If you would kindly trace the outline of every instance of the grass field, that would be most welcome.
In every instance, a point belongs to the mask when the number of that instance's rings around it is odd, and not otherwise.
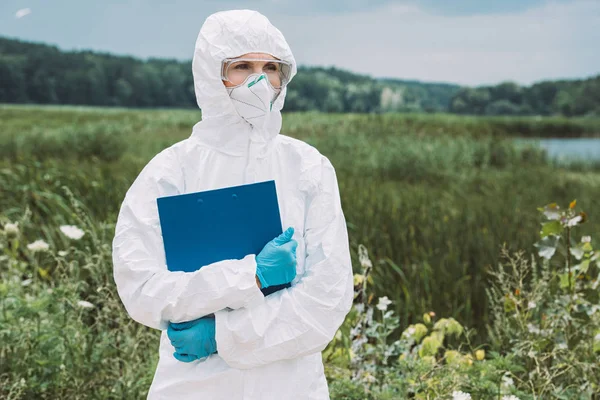
[[[285,113],[282,133],[307,141],[329,157],[337,170],[354,260],[359,243],[367,247],[375,264],[373,273],[375,294],[390,297],[403,329],[428,310],[451,317],[482,332],[489,316],[485,293],[489,268],[497,264],[501,245],[533,252],[532,244],[539,238],[540,222],[534,208],[553,202],[567,204],[574,198],[588,210],[600,199],[600,165],[591,164],[575,169],[557,168],[538,149],[514,146],[512,137],[561,137],[600,136],[600,122],[596,120],[475,118],[443,115],[337,115]],[[128,187],[146,162],[160,150],[189,136],[193,124],[201,117],[199,111],[175,110],[138,110],[68,107],[0,106],[0,224],[20,221],[20,248],[5,248],[0,264],[1,291],[12,304],[3,303],[4,322],[19,325],[19,318],[36,316],[38,329],[78,332],[92,342],[70,348],[73,364],[89,357],[136,361],[145,366],[155,361],[155,355],[144,357],[130,346],[154,350],[155,333],[129,320],[117,298],[111,273],[110,246],[118,208]],[[105,386],[124,396],[146,389],[153,369],[133,370],[130,362],[105,365],[99,362],[72,374],[73,384]],[[73,371],[59,355],[50,355],[39,381],[55,379],[61,370]],[[55,251],[68,251],[67,256],[30,255],[24,246],[41,238]],[[60,225],[79,225],[87,234],[76,246],[57,230]],[[87,383],[84,375],[99,367],[114,370],[101,377],[102,382]],[[99,311],[94,316],[75,306],[80,299],[92,302]],[[581,227],[585,235],[600,231],[600,217]],[[94,354],[93,343],[111,343],[103,354]],[[18,329],[13,325],[10,333],[0,329],[3,344]],[[118,389],[109,383],[120,373]],[[0,374],[18,368],[2,366]],[[64,320],[69,316],[76,316],[72,325]],[[20,282],[29,279],[33,281],[23,287]],[[32,312],[30,301],[38,301]]]

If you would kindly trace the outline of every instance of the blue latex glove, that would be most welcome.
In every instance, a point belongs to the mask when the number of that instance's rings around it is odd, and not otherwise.
[[[298,243],[292,239],[294,228],[290,227],[280,235],[265,245],[261,252],[256,257],[257,269],[256,273],[263,289],[272,286],[286,284],[292,281],[296,275],[296,250]]]
[[[173,355],[177,360],[184,362],[191,362],[208,356],[217,352],[217,346],[215,338],[215,317],[204,317],[195,320],[179,323],[170,323],[167,332],[169,338],[176,351]]]

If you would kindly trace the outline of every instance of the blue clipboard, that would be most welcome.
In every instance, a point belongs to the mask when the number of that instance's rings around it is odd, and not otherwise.
[[[215,262],[231,259],[241,259],[250,254],[258,254],[267,243],[282,233],[282,227],[275,182],[269,181],[219,189],[157,198],[158,210],[166,258],[167,266],[170,271],[179,271],[192,272]],[[260,289],[265,296],[291,285],[287,284]]]

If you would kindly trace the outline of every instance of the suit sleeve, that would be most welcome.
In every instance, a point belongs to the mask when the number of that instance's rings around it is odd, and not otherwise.
[[[276,294],[267,297],[261,303],[231,311],[224,310],[216,313],[216,337],[218,353],[229,366],[240,369],[247,369],[286,359],[292,359],[322,351],[332,339],[351,308],[353,296],[352,270],[346,223],[341,205],[337,180],[334,168],[326,157],[322,157],[320,183],[316,194],[308,204],[304,234],[306,249],[305,272],[295,285]]]
[[[175,153],[169,148],[161,152],[146,165],[127,192],[119,212],[112,244],[113,252],[113,274],[118,293],[128,313],[135,321],[155,329],[166,329],[169,322],[181,322],[196,319],[226,308],[238,309],[262,301],[264,297],[255,281],[256,264],[254,255],[249,255],[240,260],[226,260],[205,266],[194,272],[171,272],[167,268],[156,200],[159,197],[180,194],[184,187],[184,176]]]

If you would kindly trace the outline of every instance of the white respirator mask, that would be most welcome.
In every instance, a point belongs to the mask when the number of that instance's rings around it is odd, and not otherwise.
[[[264,74],[251,74],[241,85],[226,88],[230,96],[239,115],[246,121],[256,128],[264,128],[269,121],[273,104],[280,91],[275,89],[269,82],[268,77]]]

